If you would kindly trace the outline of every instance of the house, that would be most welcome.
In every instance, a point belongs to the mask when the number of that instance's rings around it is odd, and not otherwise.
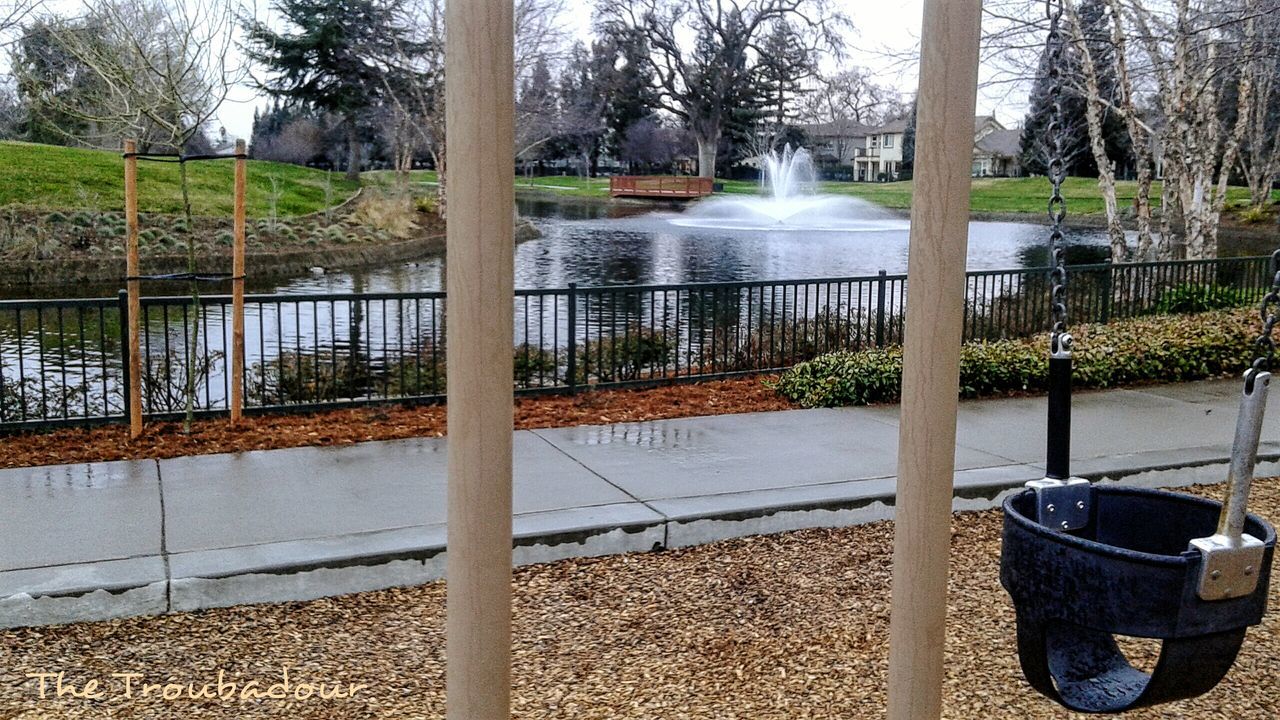
[[[975,116],[974,128],[973,175],[977,177],[992,176],[1017,176],[1021,174],[1020,160],[1020,129],[1006,129],[993,115]],[[867,130],[864,144],[857,151],[853,159],[858,181],[892,181],[898,178],[902,162],[902,143],[908,123],[907,118],[900,118]]]
[[[804,124],[799,127],[808,139],[810,151],[816,165],[824,167],[852,166],[855,158],[864,147],[871,127],[853,119],[839,119],[827,122]]]
[[[890,121],[880,126],[868,129],[863,147],[859,148],[854,160],[857,181],[887,181],[896,179],[902,163],[902,141],[909,121],[905,117]]]
[[[975,118],[975,135],[972,173],[973,177],[1015,177],[1021,175],[1020,157],[1021,151],[1021,129],[1006,129],[994,116],[986,115]]]

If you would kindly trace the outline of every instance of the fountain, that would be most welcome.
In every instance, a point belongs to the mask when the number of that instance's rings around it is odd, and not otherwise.
[[[779,231],[890,231],[907,229],[907,222],[892,213],[865,201],[847,196],[817,193],[817,175],[809,151],[803,148],[793,149],[788,144],[781,153],[771,151],[762,158],[762,196],[716,197],[701,201],[683,213],[670,218],[671,223],[682,227]]]

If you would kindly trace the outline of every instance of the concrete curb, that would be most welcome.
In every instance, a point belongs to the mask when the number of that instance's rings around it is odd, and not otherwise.
[[[295,601],[431,582],[444,577],[446,552],[444,526],[440,524],[309,539],[0,572],[0,628],[101,620],[253,603]],[[894,478],[886,477],[775,490],[762,490],[647,502],[628,502],[522,514],[514,517],[514,564],[520,566],[568,559],[687,547],[732,538],[820,527],[843,527],[893,518]],[[1148,487],[1175,487],[1223,481],[1230,448],[1208,446],[1079,460],[1079,474],[1094,481]],[[1042,470],[1034,464],[1012,464],[956,472],[954,509],[961,512],[994,508],[1029,480],[1042,478]],[[1280,475],[1280,443],[1266,443],[1259,453],[1258,476]]]

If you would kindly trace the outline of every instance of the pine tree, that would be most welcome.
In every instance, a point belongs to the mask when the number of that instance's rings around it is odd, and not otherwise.
[[[1061,96],[1065,132],[1063,150],[1069,176],[1097,177],[1098,169],[1090,148],[1089,131],[1085,122],[1086,100],[1080,89],[1074,86],[1073,78],[1083,78],[1083,68],[1078,47],[1069,42],[1064,45],[1059,71],[1064,83]],[[1053,140],[1045,135],[1052,112],[1050,100],[1051,83],[1048,76],[1048,48],[1041,57],[1036,80],[1030,93],[1028,113],[1024,122],[1021,143],[1023,170],[1030,174],[1044,174],[1046,170],[1046,153]],[[1101,95],[1105,102],[1115,99],[1118,86],[1115,61],[1115,52],[1110,39],[1110,18],[1104,0],[1084,0],[1080,6],[1081,31],[1093,61]],[[1103,124],[1107,155],[1116,165],[1118,173],[1133,165],[1133,154],[1124,120],[1117,112],[1106,111]]]
[[[652,115],[659,106],[660,99],[652,84],[652,80],[644,74],[647,60],[651,51],[644,36],[638,32],[610,40],[608,47],[612,50],[611,64],[607,69],[608,103],[604,113],[608,129],[605,140],[608,151],[616,157],[620,156],[629,130],[639,122]]]
[[[361,116],[378,107],[397,68],[397,59],[423,52],[424,47],[410,39],[397,17],[401,9],[398,0],[276,0],[271,7],[285,20],[289,30],[281,34],[259,20],[246,23],[247,55],[251,60],[265,66],[270,74],[260,87],[278,98],[341,117],[345,126],[348,147],[347,178],[357,180],[361,166]]]

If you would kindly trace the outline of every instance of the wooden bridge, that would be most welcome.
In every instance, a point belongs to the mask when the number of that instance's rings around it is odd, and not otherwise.
[[[685,176],[612,176],[610,180],[610,197],[642,197],[676,199],[693,199],[711,195],[713,191],[713,178]]]

